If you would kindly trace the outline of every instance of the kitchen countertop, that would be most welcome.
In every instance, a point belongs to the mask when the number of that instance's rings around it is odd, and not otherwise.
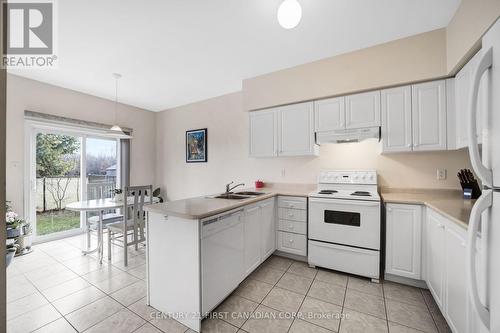
[[[440,213],[464,228],[467,229],[471,210],[476,200],[467,200],[463,199],[463,195],[461,190],[427,189],[399,189],[383,188],[381,191],[381,196],[385,203],[418,204],[425,205]]]
[[[160,204],[146,205],[144,209],[147,211],[162,214],[175,216],[183,218],[196,220],[211,216],[247,205],[273,197],[278,195],[307,197],[309,193],[315,190],[317,186],[314,184],[272,184],[260,189],[248,188],[235,190],[235,192],[246,191],[253,191],[266,193],[259,196],[246,199],[237,200],[227,199],[217,199],[212,197],[219,194],[207,195],[202,197],[198,197],[166,202]]]

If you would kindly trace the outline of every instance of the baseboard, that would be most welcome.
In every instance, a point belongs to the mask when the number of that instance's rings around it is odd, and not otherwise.
[[[284,252],[277,250],[272,254],[274,255],[283,257],[299,261],[307,263],[308,261],[308,260],[307,256],[302,256],[294,254],[289,254],[291,253]]]
[[[417,280],[399,276],[385,273],[387,274],[384,275],[384,280],[398,283],[415,287],[426,289],[428,289],[428,288],[425,281],[421,280]]]

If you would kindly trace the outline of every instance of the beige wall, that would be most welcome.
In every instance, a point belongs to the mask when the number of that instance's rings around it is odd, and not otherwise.
[[[460,6],[446,29],[447,67],[448,72],[453,73],[460,69],[463,65],[480,47],[480,38],[497,19],[500,15],[500,0],[462,0]]]
[[[446,33],[445,28],[405,38],[337,56],[248,79],[243,81],[244,109],[250,110],[337,95],[417,81],[421,81],[446,76]]]
[[[380,155],[381,144],[374,140],[351,144],[323,145],[319,157],[297,157],[262,159],[248,158],[248,113],[243,111],[241,92],[227,95],[158,113],[157,124],[157,182],[165,189],[170,200],[220,192],[224,190],[224,184],[233,181],[243,181],[252,186],[255,179],[262,179],[268,182],[315,183],[318,172],[322,169],[347,168],[345,169],[376,168],[380,176],[379,181],[382,186],[425,188],[459,188],[455,175],[460,168],[469,167],[467,151]],[[208,127],[208,163],[190,164],[185,163],[185,130]],[[436,168],[447,168],[449,178],[445,181],[436,180]],[[280,175],[284,168],[285,176]]]
[[[13,206],[18,212],[23,213],[24,150],[24,110],[28,110],[107,124],[112,124],[114,120],[114,102],[66,89],[8,74],[7,93],[7,172],[8,176],[7,183],[7,199],[13,201]],[[131,184],[154,184],[155,162],[155,113],[124,105],[119,105],[118,124],[133,129],[133,137],[131,145]]]

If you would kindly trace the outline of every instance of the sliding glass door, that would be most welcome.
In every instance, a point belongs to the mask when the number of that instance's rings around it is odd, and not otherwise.
[[[118,148],[119,140],[95,136],[89,136],[68,131],[45,130],[33,128],[31,134],[30,151],[28,171],[30,182],[28,197],[29,220],[33,221],[32,225],[35,236],[35,241],[41,241],[69,236],[81,233],[86,224],[86,219],[93,215],[65,210],[66,205],[72,202],[84,200],[108,198],[112,197],[115,189],[120,180]]]

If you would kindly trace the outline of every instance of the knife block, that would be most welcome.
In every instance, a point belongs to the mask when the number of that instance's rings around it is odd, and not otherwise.
[[[460,183],[462,188],[465,194],[465,190],[467,189],[472,191],[471,198],[472,199],[477,199],[481,196],[482,192],[476,180],[475,180],[471,182],[462,182]]]

